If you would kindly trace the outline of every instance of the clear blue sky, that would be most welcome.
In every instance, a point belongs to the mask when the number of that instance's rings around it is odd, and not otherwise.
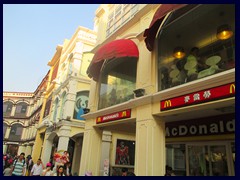
[[[34,92],[43,78],[50,68],[47,64],[48,62],[53,56],[56,50],[56,46],[59,44],[63,44],[64,39],[70,39],[76,30],[78,26],[82,26],[93,29],[94,23],[95,12],[99,5],[95,4],[4,4],[3,7],[3,91]]]

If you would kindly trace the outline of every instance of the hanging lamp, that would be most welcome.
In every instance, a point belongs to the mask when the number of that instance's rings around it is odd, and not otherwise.
[[[217,33],[216,35],[219,40],[225,40],[230,38],[231,36],[232,38],[233,32],[231,28],[228,24],[224,24],[220,26],[217,28]]]

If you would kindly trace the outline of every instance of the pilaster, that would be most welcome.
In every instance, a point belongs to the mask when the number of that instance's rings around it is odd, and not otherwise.
[[[59,138],[57,151],[66,151],[68,150],[68,146],[70,135],[71,127],[67,126],[62,126],[59,130]]]
[[[92,127],[88,128],[86,128],[84,133],[83,144],[82,155],[80,167],[79,175],[85,175],[83,174],[87,171],[92,171],[93,175],[95,176],[99,176],[100,174],[100,167],[101,149],[101,131]]]
[[[110,147],[112,140],[112,133],[109,131],[103,131],[102,138],[102,148],[100,164],[100,176],[108,176],[109,174],[109,170],[110,154]]]
[[[135,167],[135,171],[136,175],[141,176],[164,176],[165,172],[165,123],[159,119],[158,119],[147,113],[144,114],[144,112],[151,112],[151,105],[144,106],[138,107],[137,113],[136,130],[136,144]]]

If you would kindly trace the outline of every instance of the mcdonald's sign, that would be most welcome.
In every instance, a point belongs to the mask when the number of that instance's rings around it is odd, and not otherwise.
[[[131,116],[131,109],[126,109],[128,110],[122,110],[124,111],[117,112],[110,114],[102,116],[100,116],[96,118],[96,122],[97,124],[100,123],[112,121],[121,119],[130,118]]]
[[[231,83],[215,87],[207,89],[202,90],[188,94],[186,94],[182,96],[174,97],[170,99],[166,99],[161,101],[160,104],[160,110],[162,111],[180,107],[186,106],[203,103],[205,102],[212,101],[216,100],[230,97],[235,96],[235,82]]]
[[[172,106],[171,101],[172,100],[165,100],[164,104],[164,108],[167,108]]]
[[[235,95],[235,84],[231,84],[230,87],[230,91],[229,89],[231,95],[233,92]]]

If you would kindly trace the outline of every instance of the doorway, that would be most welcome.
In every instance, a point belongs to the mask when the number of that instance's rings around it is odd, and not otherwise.
[[[207,144],[203,143],[205,144],[187,144],[186,147],[186,168],[187,176],[227,176],[231,175],[231,163],[229,151],[228,149],[230,149],[229,144],[219,143],[213,144],[215,143]]]
[[[176,143],[166,144],[166,165],[170,166],[173,168],[175,175],[180,176],[234,176],[235,172],[235,142],[228,142],[204,142]]]

